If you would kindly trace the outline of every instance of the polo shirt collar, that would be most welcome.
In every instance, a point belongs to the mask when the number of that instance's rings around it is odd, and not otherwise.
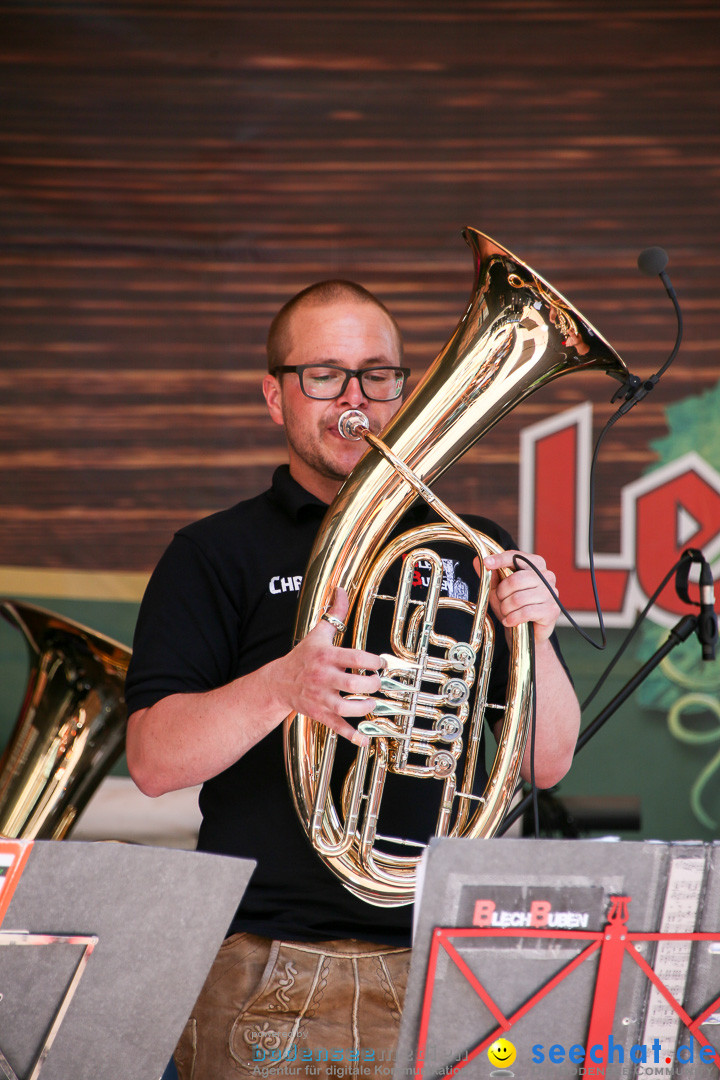
[[[278,505],[292,518],[297,521],[306,516],[323,516],[328,505],[306,490],[291,476],[289,466],[285,464],[277,468],[273,475],[269,496]]]
[[[297,521],[307,517],[322,517],[329,506],[306,490],[291,476],[288,464],[278,466],[273,475],[271,488],[269,494],[271,499],[285,511],[292,519]],[[427,503],[419,496],[405,513],[403,520],[405,528],[426,523],[431,517]]]

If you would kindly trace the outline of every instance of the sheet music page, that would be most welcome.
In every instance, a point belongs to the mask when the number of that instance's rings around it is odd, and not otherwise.
[[[705,857],[681,858],[672,861],[659,931],[665,933],[687,933],[695,930],[704,879]],[[682,1004],[690,965],[692,941],[660,941],[657,947],[654,971],[677,1000]],[[643,1041],[648,1046],[658,1037],[664,1050],[675,1052],[681,1020],[653,984],[649,997]]]

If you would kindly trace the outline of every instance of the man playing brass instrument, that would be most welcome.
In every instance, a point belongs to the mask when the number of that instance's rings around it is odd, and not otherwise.
[[[366,698],[378,692],[384,660],[374,651],[335,647],[336,622],[347,617],[347,597],[340,591],[329,610],[305,638],[292,649],[292,629],[302,575],[324,512],[367,445],[341,438],[336,421],[346,409],[361,409],[377,434],[399,409],[405,377],[399,329],[386,308],[366,290],[349,282],[323,282],[299,293],[274,318],[268,341],[269,371],[262,386],[271,418],[285,429],[290,464],[277,470],[268,492],[178,531],[153,575],[141,608],[126,693],[129,711],[126,759],[139,789],[152,796],[202,782],[200,850],[253,858],[259,863],[175,1054],[181,1080],[220,1080],[258,1072],[324,1075],[357,1072],[391,1056],[396,1041],[409,961],[412,906],[377,907],[356,898],[339,882],[311,848],[295,814],[283,766],[282,721],[292,710],[309,715],[358,745],[368,741],[350,722],[368,713]],[[532,621],[536,648],[537,720],[534,772],[539,787],[557,784],[570,765],[579,725],[579,705],[551,635],[559,612],[555,602],[531,570],[520,570],[493,582],[491,609],[504,628]],[[422,802],[411,806],[400,788],[389,786],[390,812],[422,842],[435,831]],[[443,587],[457,596],[477,581],[470,549],[449,555]],[[510,535],[486,518],[469,520],[506,550],[486,560],[487,568],[514,567]],[[504,635],[499,632],[489,694],[502,691],[508,663]],[[403,518],[403,527],[434,518],[420,500]],[[532,557],[553,584],[556,578],[537,554]],[[527,751],[522,775],[530,777]]]

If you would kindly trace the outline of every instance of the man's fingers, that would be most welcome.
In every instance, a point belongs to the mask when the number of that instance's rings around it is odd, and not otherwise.
[[[333,640],[337,632],[344,632],[349,606],[348,596],[345,590],[337,587],[331,603],[320,617],[314,629],[329,642]]]
[[[554,623],[559,615],[559,608],[552,602],[535,602],[502,607],[502,623],[507,626],[518,625],[525,622]]]
[[[333,713],[329,713],[323,717],[314,717],[312,718],[318,720],[328,728],[349,741],[358,746],[368,745],[369,741],[368,737],[360,733],[345,720],[341,717]],[[368,706],[366,706],[365,711],[357,714],[360,717],[364,716],[368,710]]]
[[[518,558],[518,564],[520,569],[527,567],[528,563],[533,564],[545,575],[546,563],[543,557],[539,555],[521,552],[515,549],[508,549],[508,550],[493,554],[485,557],[484,562],[485,567],[492,570],[506,568],[515,571],[516,569],[515,561],[516,555]]]
[[[379,655],[367,652],[363,650],[355,649],[338,648],[337,653],[337,662],[344,668],[356,670],[375,671],[382,671],[386,666],[386,661]]]
[[[346,625],[349,603],[346,591],[338,586],[335,591],[332,603],[322,615],[310,634],[323,639],[329,643],[333,642],[336,634],[342,632]],[[334,659],[334,665],[343,669],[378,671],[385,667],[385,661],[378,655],[363,650],[347,648],[338,645]]]
[[[338,677],[338,681],[337,689],[343,693],[348,693],[360,695],[371,695],[379,692],[381,685],[381,681],[379,675],[359,675],[348,673],[344,673]]]
[[[534,623],[536,641],[544,640],[552,631],[560,613],[560,609],[554,597],[536,571],[540,573],[552,590],[556,593],[556,576],[548,567],[543,557],[536,554],[528,554],[512,549],[485,556],[483,563],[485,569],[492,572],[490,601],[493,612],[508,630],[523,623]],[[481,573],[480,560],[475,559],[476,572]],[[500,574],[501,570],[509,570],[508,574]]]
[[[475,571],[479,578],[482,578],[484,568],[479,556],[476,556],[473,561],[473,566]],[[493,576],[495,579],[498,575],[494,572]],[[489,565],[486,569],[490,569]]]
[[[343,718],[363,718],[374,708],[371,696],[380,690],[381,682],[378,674],[386,665],[382,656],[359,649],[345,648],[333,644],[336,634],[343,631],[349,606],[346,590],[337,588],[330,605],[295,652],[298,662],[302,651],[302,683],[309,691],[298,710],[314,719],[360,747],[370,742]]]
[[[339,705],[342,715],[329,709],[323,711],[313,717],[330,729],[358,746],[369,745],[369,738],[359,732],[345,720],[343,716],[361,718],[367,715],[372,709],[372,701],[365,699],[351,699],[339,698]]]
[[[542,581],[531,571],[518,571],[499,582],[497,588],[498,598],[502,601],[516,596],[518,602],[526,603],[528,594],[536,594],[539,600],[546,599],[551,599],[551,595]],[[550,571],[545,570],[544,575],[549,585],[554,589],[555,585],[555,575]]]
[[[347,593],[343,588],[337,587],[335,590],[332,602],[326,612],[332,615],[345,623],[349,607],[349,602]]]

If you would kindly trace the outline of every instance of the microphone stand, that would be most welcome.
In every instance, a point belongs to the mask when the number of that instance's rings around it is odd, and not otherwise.
[[[688,614],[682,617],[670,631],[667,639],[595,718],[581,731],[576,744],[573,759],[601,729],[604,725],[671,651],[690,637],[693,632],[697,633],[703,649],[703,659],[713,659],[715,654],[715,645],[718,635],[717,620],[708,619],[706,611],[702,610],[696,614]],[[532,792],[530,792],[507,814],[496,834],[501,837],[507,830],[532,804]]]

